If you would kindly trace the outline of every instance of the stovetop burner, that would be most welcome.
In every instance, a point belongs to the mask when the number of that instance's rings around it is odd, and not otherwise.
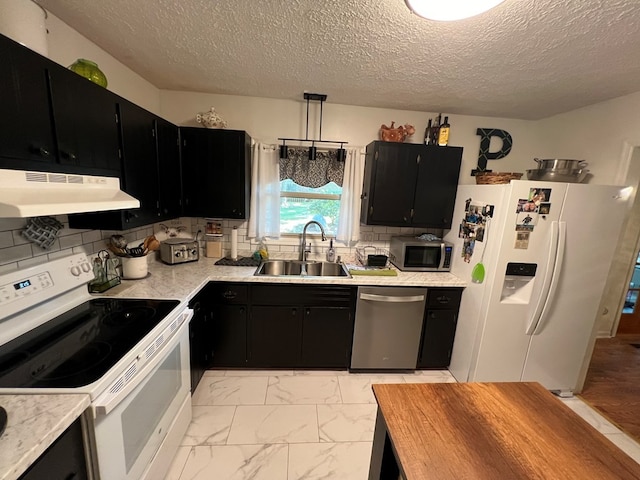
[[[180,303],[176,300],[100,299],[87,301],[25,334],[20,336],[0,347],[0,388],[72,388],[90,384],[99,379],[174,309]]]

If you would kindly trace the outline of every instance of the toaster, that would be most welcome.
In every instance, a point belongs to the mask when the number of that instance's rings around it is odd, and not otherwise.
[[[171,265],[195,261],[199,260],[199,247],[197,241],[183,238],[170,238],[161,242],[160,251],[160,257],[163,262]]]

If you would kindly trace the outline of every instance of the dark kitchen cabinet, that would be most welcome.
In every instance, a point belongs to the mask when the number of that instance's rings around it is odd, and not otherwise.
[[[247,219],[249,215],[249,207],[251,172],[251,139],[246,132],[233,130],[180,127],[182,166],[184,215],[191,216],[239,219]]]
[[[353,310],[349,307],[336,307],[312,306],[305,307],[303,312],[302,343],[302,366],[310,368],[349,368],[353,335]]]
[[[375,141],[367,145],[361,209],[361,222],[370,225],[402,226],[440,228],[450,228],[451,224],[461,162],[462,147],[442,147],[390,142]]]
[[[116,230],[123,230],[151,224],[164,220],[180,216],[180,200],[181,192],[178,141],[178,128],[150,112],[121,98],[119,105],[119,111],[122,164],[121,186],[124,191],[140,201],[140,208],[125,210],[69,215],[70,228],[86,228]]]
[[[0,57],[3,67],[0,71],[0,82],[2,86],[0,97],[0,109],[6,121],[0,131],[0,168],[114,176],[118,176],[120,169],[120,160],[118,156],[118,129],[116,121],[116,112],[118,96],[4,36],[0,35]]]
[[[212,335],[212,310],[205,286],[189,303],[189,308],[193,309],[194,313],[189,326],[190,348],[191,390],[192,396],[195,391],[204,373],[211,365],[213,354],[213,346],[211,341]]]
[[[211,365],[215,367],[246,367],[247,360],[248,285],[242,284],[209,282],[206,288],[206,294],[211,310],[211,321],[210,336],[202,340],[207,342],[212,346],[213,354]]]
[[[97,174],[117,174],[120,170],[117,116],[117,96],[100,86],[62,67],[56,66],[49,69],[51,98],[58,149],[58,160],[64,172],[91,172]]]
[[[302,326],[301,307],[293,305],[278,306],[274,305],[253,305],[251,309],[251,315],[249,341],[249,365],[254,367],[269,368],[295,368],[301,366],[301,342]]]
[[[66,431],[57,438],[54,442],[18,480],[85,480],[89,478],[83,436],[81,419],[77,419]]]
[[[251,285],[251,308],[249,326],[249,365],[253,367],[268,368],[347,368],[349,364],[353,334],[353,323],[355,308],[355,289],[347,286],[317,285],[261,285]]]
[[[57,154],[49,98],[47,72],[48,60],[27,48],[0,34],[0,60],[2,64],[0,71],[0,83],[2,87],[0,94],[0,110],[4,120],[0,129],[0,166],[4,168],[31,170],[51,170],[47,165],[56,162]]]
[[[428,290],[427,299],[419,356],[417,364],[417,368],[427,369],[432,368],[445,368],[449,366],[456,328],[462,289],[437,288]]]

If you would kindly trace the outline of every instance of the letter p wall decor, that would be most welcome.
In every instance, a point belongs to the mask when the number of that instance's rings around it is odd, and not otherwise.
[[[471,174],[474,176],[480,171],[492,171],[487,169],[487,161],[501,159],[505,157],[510,153],[513,143],[511,135],[506,131],[498,129],[478,128],[476,134],[481,137],[477,169],[472,170]],[[491,137],[497,137],[501,139],[502,143],[501,149],[495,152],[490,152]]]

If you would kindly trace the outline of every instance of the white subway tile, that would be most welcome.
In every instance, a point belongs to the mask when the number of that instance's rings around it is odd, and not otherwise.
[[[5,248],[14,246],[14,239],[13,232],[11,231],[4,231],[0,232],[0,248]]]

